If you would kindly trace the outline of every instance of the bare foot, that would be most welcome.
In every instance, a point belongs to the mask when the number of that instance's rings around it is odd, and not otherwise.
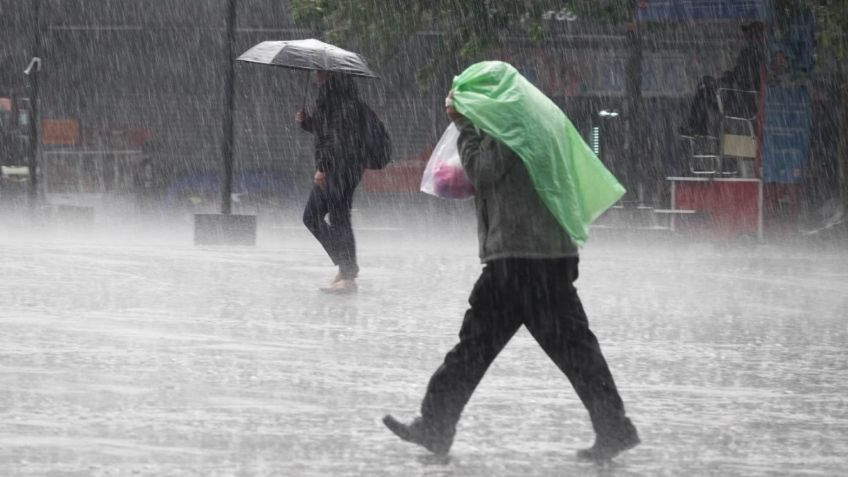
[[[356,283],[354,279],[350,278],[341,278],[338,280],[333,282],[330,286],[320,289],[322,292],[330,294],[348,294],[355,293],[358,288]]]

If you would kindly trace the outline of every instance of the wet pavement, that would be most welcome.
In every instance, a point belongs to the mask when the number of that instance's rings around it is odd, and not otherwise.
[[[298,226],[268,230],[255,248],[197,248],[186,234],[171,240],[66,240],[18,237],[1,239],[0,277],[0,476],[105,476],[400,475],[467,476],[511,475],[660,476],[844,475],[848,468],[848,252],[773,245],[734,247],[706,244],[595,241],[583,252],[578,290],[644,444],[603,467],[577,461],[573,453],[594,439],[586,413],[565,379],[522,329],[490,369],[465,411],[450,459],[440,460],[390,434],[379,422],[385,412],[407,420],[415,415],[429,377],[455,341],[470,289],[479,272],[473,231],[408,235],[393,229],[359,230],[361,289],[356,296],[325,296],[316,291],[335,274],[322,251]]]

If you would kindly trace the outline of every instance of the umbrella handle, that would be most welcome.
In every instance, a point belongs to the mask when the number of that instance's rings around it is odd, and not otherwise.
[[[308,86],[309,88],[309,83],[310,75],[308,71],[306,75],[306,80],[304,90],[303,102],[301,110],[305,112],[306,110],[306,104],[308,96],[309,91]]]

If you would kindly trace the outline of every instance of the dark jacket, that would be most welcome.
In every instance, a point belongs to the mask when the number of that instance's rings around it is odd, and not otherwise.
[[[505,258],[519,258],[542,259],[573,257],[578,256],[578,248],[544,203],[535,188],[523,162],[509,147],[478,129],[467,119],[462,118],[455,122],[460,132],[458,146],[463,167],[475,188],[475,198],[478,226],[479,255],[482,262]]]
[[[726,72],[720,77],[720,83],[724,86],[732,87],[749,91],[759,91],[760,87],[761,71],[765,61],[765,46],[761,40],[750,39],[740,52],[736,59],[733,69]]]
[[[338,173],[362,172],[363,167],[359,152],[360,148],[360,136],[361,106],[355,84],[349,76],[341,75],[332,75],[329,79],[319,90],[315,111],[301,123],[301,128],[315,135],[315,169],[331,174]]]

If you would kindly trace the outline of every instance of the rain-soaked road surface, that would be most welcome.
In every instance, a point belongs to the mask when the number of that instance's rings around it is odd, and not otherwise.
[[[428,459],[425,451],[396,439],[379,422],[385,412],[408,420],[415,414],[429,376],[454,343],[469,292],[479,271],[473,233],[411,238],[392,231],[360,231],[361,292],[356,296],[330,297],[316,292],[334,273],[322,251],[298,226],[271,231],[252,249],[196,248],[185,238],[150,244],[140,238],[120,247],[112,241],[2,240],[0,265],[0,476],[27,476],[432,475],[741,476],[764,475],[846,475],[848,465],[848,252],[809,251],[795,245],[731,248],[595,241],[583,252],[578,288],[643,443],[607,468],[575,461],[574,452],[593,439],[585,411],[567,383],[523,329],[496,361],[467,408],[449,461]]]

